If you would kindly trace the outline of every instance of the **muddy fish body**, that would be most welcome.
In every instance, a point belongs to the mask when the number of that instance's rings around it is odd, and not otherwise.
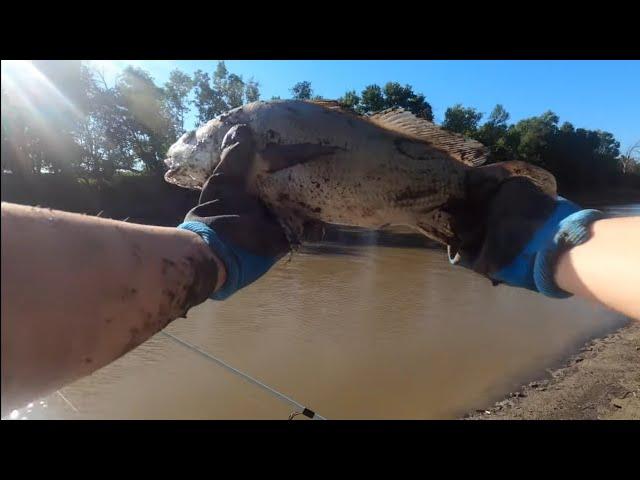
[[[219,164],[225,135],[237,124],[250,129],[253,145],[251,165],[246,168],[246,187],[260,198],[280,220],[293,243],[304,240],[305,227],[319,222],[377,229],[387,225],[407,225],[444,244],[449,244],[456,240],[447,206],[463,203],[469,199],[469,185],[493,184],[512,175],[525,175],[549,189],[556,189],[553,177],[545,171],[520,162],[508,162],[478,168],[487,158],[488,150],[479,143],[448,132],[401,109],[389,110],[367,118],[342,109],[333,102],[277,101],[252,103],[230,111],[212,120],[194,132],[186,133],[168,151],[166,180],[183,187],[200,188]]]

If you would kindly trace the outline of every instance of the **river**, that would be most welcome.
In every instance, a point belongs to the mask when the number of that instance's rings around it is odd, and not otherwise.
[[[369,244],[353,246],[327,244],[297,253],[279,263],[267,276],[225,302],[208,301],[190,311],[187,318],[175,321],[166,329],[331,419],[450,419],[491,403],[522,383],[539,377],[587,340],[624,325],[626,318],[580,299],[554,300],[523,290],[497,286],[475,274],[449,265],[444,251],[437,249],[377,245],[372,233]],[[75,383],[12,414],[13,419],[286,419],[292,408],[238,377],[160,334],[112,364]],[[640,204],[609,208],[613,215],[640,215]]]

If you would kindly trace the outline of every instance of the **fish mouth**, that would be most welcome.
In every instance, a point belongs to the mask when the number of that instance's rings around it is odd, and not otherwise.
[[[184,188],[198,190],[202,189],[204,182],[203,177],[206,181],[206,177],[201,172],[195,172],[193,168],[189,168],[181,166],[170,168],[164,175],[164,179],[169,183]],[[200,175],[196,174],[200,173]]]

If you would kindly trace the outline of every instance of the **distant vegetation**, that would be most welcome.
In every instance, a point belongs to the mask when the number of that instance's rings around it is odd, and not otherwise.
[[[167,148],[185,131],[185,119],[192,110],[200,124],[227,110],[260,99],[260,84],[228,71],[224,62],[220,62],[209,72],[199,70],[192,75],[175,69],[165,84],[159,86],[148,72],[133,66],[126,67],[113,84],[109,84],[100,72],[83,63],[75,61],[34,61],[33,65],[43,76],[50,92],[32,91],[20,84],[2,83],[2,174],[26,181],[30,178],[46,175],[78,180],[88,185],[98,185],[124,175],[160,177]],[[605,189],[615,185],[640,186],[639,145],[620,153],[620,144],[610,132],[580,128],[568,122],[560,123],[559,117],[551,111],[510,124],[508,111],[499,104],[488,115],[463,105],[453,105],[446,110],[442,127],[478,140],[492,149],[492,161],[518,159],[545,167],[557,176],[561,190],[574,191]],[[412,86],[389,82],[382,86],[371,84],[358,93],[354,90],[345,92],[338,100],[343,106],[363,114],[369,114],[390,107],[402,107],[425,119],[433,121],[432,108],[424,95],[414,91]],[[291,98],[317,99],[310,81],[301,81],[291,86]]]

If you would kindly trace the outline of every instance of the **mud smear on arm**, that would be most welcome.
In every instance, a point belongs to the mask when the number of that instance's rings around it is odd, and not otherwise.
[[[213,291],[218,279],[218,266],[212,255],[199,246],[195,248],[190,248],[183,258],[161,258],[159,268],[161,287],[161,294],[159,302],[157,300],[144,302],[138,308],[137,320],[128,330],[129,340],[124,346],[121,355],[123,355],[146,341],[149,337],[166,327],[169,323],[178,318],[185,318],[189,309],[204,302]],[[139,293],[137,289],[128,287],[121,300],[132,302]],[[132,252],[134,258],[139,254],[139,250],[134,244]]]

